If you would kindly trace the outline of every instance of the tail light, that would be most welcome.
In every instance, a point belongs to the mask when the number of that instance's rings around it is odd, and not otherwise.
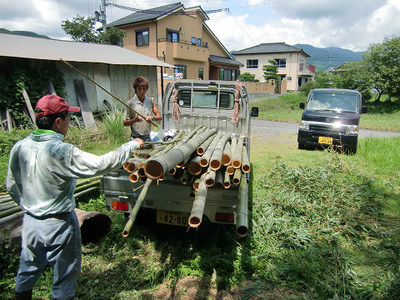
[[[216,213],[215,218],[215,219],[217,222],[234,223],[234,214],[232,213]]]
[[[116,201],[112,201],[112,208],[115,210],[125,211],[129,211],[129,203],[125,202]]]

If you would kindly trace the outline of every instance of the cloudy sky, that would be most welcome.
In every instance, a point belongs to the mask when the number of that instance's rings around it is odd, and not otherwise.
[[[262,43],[275,42],[285,42],[289,44],[305,43],[318,47],[339,47],[356,51],[365,51],[371,43],[381,43],[385,37],[400,36],[400,0],[394,0],[228,0],[210,0],[186,1],[182,0],[185,7],[200,6],[205,10],[211,10],[222,9],[222,11],[207,14],[210,19],[206,23],[228,50],[239,50]],[[0,28],[31,31],[57,39],[69,39],[62,29],[60,24],[64,20],[71,20],[77,15],[88,17],[94,15],[94,11],[98,10],[102,0],[0,0]],[[180,0],[107,0],[108,3],[143,9],[174,3]],[[108,23],[116,20],[133,12],[121,9],[109,4],[106,8]]]

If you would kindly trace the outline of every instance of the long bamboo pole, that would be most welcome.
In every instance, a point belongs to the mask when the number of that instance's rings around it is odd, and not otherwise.
[[[77,72],[96,85],[111,96],[122,104],[133,112],[135,113],[144,119],[146,119],[146,117],[135,110],[128,105],[123,101],[113,94],[104,88],[99,84],[82,72],[76,68],[66,61],[61,58],[59,59],[73,70]],[[152,121],[150,123],[158,128],[160,126]]]
[[[141,191],[137,200],[133,208],[130,213],[130,215],[128,221],[125,226],[124,230],[122,232],[122,236],[126,238],[129,234],[131,228],[135,220],[139,210],[144,200],[148,190],[153,180],[149,179],[147,179],[142,190]]]

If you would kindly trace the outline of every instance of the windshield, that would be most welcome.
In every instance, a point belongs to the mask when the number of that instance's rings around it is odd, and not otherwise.
[[[344,93],[324,92],[313,92],[307,102],[306,109],[310,110],[319,111],[324,111],[347,112],[358,112],[357,101],[357,94]]]

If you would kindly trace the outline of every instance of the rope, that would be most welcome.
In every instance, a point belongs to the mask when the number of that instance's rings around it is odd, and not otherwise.
[[[180,108],[178,102],[178,92],[174,86],[174,88],[172,93],[173,97],[173,110],[172,115],[173,119],[177,124],[180,120],[180,114],[181,116]]]
[[[243,85],[239,82],[241,81],[236,81],[235,85],[236,89],[235,93],[234,106],[232,118],[232,122],[234,123],[238,123],[239,119],[240,98],[240,90],[242,86]]]

